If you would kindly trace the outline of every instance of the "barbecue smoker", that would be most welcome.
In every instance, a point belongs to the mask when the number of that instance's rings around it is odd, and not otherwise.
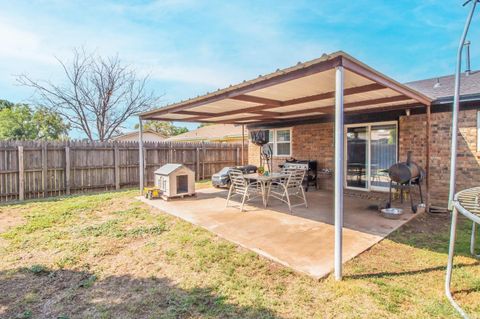
[[[292,159],[287,161],[280,167],[291,169],[302,169],[306,171],[305,178],[304,176],[305,191],[308,191],[309,186],[315,186],[315,189],[317,189],[317,161],[311,160],[298,160]]]
[[[416,184],[419,190],[421,204],[423,204],[423,196],[421,186],[422,181],[425,177],[425,171],[417,164],[411,160],[412,152],[407,152],[407,161],[397,163],[391,166],[388,171],[390,179],[389,201],[386,208],[391,208],[392,198],[392,189],[400,190],[400,197],[401,203],[403,203],[404,193],[406,192],[410,198],[411,207],[413,212],[416,213],[418,209],[418,205],[414,205],[412,193],[413,188]]]

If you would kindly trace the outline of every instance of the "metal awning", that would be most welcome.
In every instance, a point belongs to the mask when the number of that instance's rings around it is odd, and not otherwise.
[[[431,103],[430,98],[388,77],[341,51],[339,51],[311,61],[303,63],[250,80],[211,93],[140,114],[141,119],[148,120],[248,124],[315,117],[322,117],[333,114],[335,102],[335,67],[344,66],[344,113],[361,113],[410,108],[425,106]]]
[[[421,107],[427,107],[427,147],[429,143],[430,111],[431,99],[416,91],[389,78],[343,52],[340,51],[329,55],[285,69],[211,93],[151,111],[140,114],[139,154],[140,170],[140,189],[143,190],[144,182],[144,162],[142,128],[143,120],[200,122],[248,124],[307,118],[318,118],[334,115],[335,129],[334,140],[335,158],[334,194],[335,243],[334,260],[335,278],[339,281],[342,277],[342,252],[344,157],[344,114],[374,112]],[[429,155],[427,150],[427,164]]]

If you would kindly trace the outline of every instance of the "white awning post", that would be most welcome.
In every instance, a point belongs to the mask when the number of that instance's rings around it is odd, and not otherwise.
[[[335,123],[335,160],[334,201],[335,233],[334,260],[334,274],[336,280],[342,280],[342,247],[343,211],[343,192],[344,162],[344,70],[343,66],[337,66],[335,69]]]
[[[241,153],[242,151],[241,157],[241,161],[242,165],[245,165],[244,156],[245,139],[245,134],[244,136],[245,130],[245,126],[246,125],[242,124],[242,142]]]
[[[141,117],[139,117],[139,184],[140,192],[143,196],[144,184],[144,163],[143,142],[143,123]]]

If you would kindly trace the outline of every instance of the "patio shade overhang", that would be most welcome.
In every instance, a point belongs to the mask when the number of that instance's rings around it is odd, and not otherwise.
[[[295,66],[276,72],[192,99],[140,114],[139,154],[140,168],[140,188],[143,192],[144,176],[142,129],[142,120],[176,121],[243,124],[265,123],[306,118],[317,118],[335,115],[334,196],[335,239],[334,260],[335,279],[342,279],[342,244],[343,210],[344,134],[343,130],[344,114],[374,112],[421,107],[427,107],[427,129],[429,126],[430,98],[382,74],[343,52],[339,51],[305,63],[300,63]],[[427,146],[429,138],[427,133]],[[427,163],[429,156],[427,150]]]
[[[335,69],[341,65],[344,70],[344,114],[354,114],[376,112],[400,109],[406,109],[431,105],[432,99],[384,75],[342,51],[338,51],[329,55],[325,54],[320,58],[281,70],[204,95],[140,114],[142,120],[197,122],[240,124],[250,124],[307,118],[318,118],[330,116],[334,113],[335,105]]]

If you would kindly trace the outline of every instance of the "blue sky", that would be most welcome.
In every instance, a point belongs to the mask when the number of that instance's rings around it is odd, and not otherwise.
[[[143,74],[151,74],[151,88],[159,95],[163,95],[161,105],[181,100],[285,67],[321,56],[322,53],[343,50],[380,71],[402,82],[453,73],[456,49],[467,12],[459,0],[390,1],[344,0],[328,1],[195,1],[191,0],[137,1],[69,1],[65,0],[21,1],[0,0],[0,98],[18,102],[29,102],[32,94],[31,89],[15,86],[15,74],[26,73],[34,78],[61,81],[61,71],[54,57],[69,59],[72,48],[82,46],[105,55],[119,54],[123,61],[130,64]],[[469,38],[472,40],[472,68],[478,68],[480,28],[476,28],[479,19],[475,18]],[[127,129],[133,128],[134,119],[127,123]]]

